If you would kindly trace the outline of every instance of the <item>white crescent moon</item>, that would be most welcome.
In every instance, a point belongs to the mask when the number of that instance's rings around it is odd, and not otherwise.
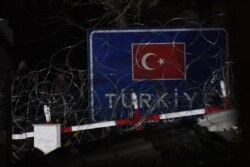
[[[148,57],[153,56],[157,56],[153,53],[147,53],[145,54],[144,54],[141,60],[142,65],[144,69],[151,71],[155,69],[156,68],[149,67],[146,62],[147,62]]]

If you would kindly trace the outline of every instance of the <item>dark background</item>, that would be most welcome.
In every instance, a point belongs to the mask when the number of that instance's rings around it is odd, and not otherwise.
[[[102,16],[107,12],[112,12],[111,9],[106,9],[101,5],[86,3],[89,1],[80,1],[88,4],[71,6],[72,5],[70,0],[45,0],[41,1],[35,0],[12,0],[2,4],[0,12],[1,16],[9,19],[9,25],[13,28],[15,56],[11,59],[14,69],[21,60],[25,60],[28,66],[32,69],[42,60],[50,58],[52,54],[62,48],[75,43],[81,39],[85,39],[86,35],[86,28],[92,27],[121,27],[124,25],[117,23],[109,23],[109,21],[115,18],[116,14],[108,16],[108,19],[98,24],[94,21],[89,23],[90,19],[96,18]],[[231,7],[235,4],[225,0],[212,1],[208,0],[188,0],[190,1],[182,0],[160,0],[157,5],[151,7],[146,5],[142,6],[140,18],[140,23],[146,26],[159,27],[163,27],[166,22],[173,18],[182,18],[189,19],[195,22],[200,23],[204,22],[214,26],[224,26],[230,33],[232,28],[231,24],[233,12]],[[74,66],[82,68],[86,67],[85,59],[86,51],[82,49],[76,50],[77,54],[71,61]],[[137,17],[136,19],[133,15],[137,15],[136,9],[132,9],[127,11],[125,26],[139,22]],[[183,26],[185,22],[179,21],[168,24],[168,26]],[[210,17],[224,12],[226,15],[217,19],[211,19]],[[76,24],[82,27],[82,29],[77,28],[74,24]],[[83,43],[82,47],[86,49],[86,43]],[[152,0],[145,0],[145,5],[146,2],[150,3]]]
[[[27,68],[34,69],[41,60],[49,59],[53,53],[62,48],[72,44],[86,37],[86,28],[91,27],[110,27],[118,25],[104,23],[97,25],[85,21],[102,15],[105,11],[102,6],[98,5],[76,6],[72,7],[67,1],[59,0],[12,0],[10,1],[0,1],[0,17],[7,19],[9,22],[9,27],[13,29],[13,34],[14,40],[9,57],[12,66],[12,70],[16,70],[21,60],[24,60],[27,64]],[[146,24],[151,20],[159,20],[162,24],[167,20],[182,15],[193,18],[197,21],[202,21],[215,14],[220,10],[227,14],[224,19],[216,22],[208,21],[211,25],[225,27],[229,32],[229,38],[230,52],[232,59],[236,62],[235,75],[237,79],[236,90],[237,96],[239,100],[238,107],[240,114],[241,122],[243,129],[242,162],[248,163],[248,154],[250,137],[249,120],[249,83],[248,78],[250,57],[249,54],[249,12],[250,6],[249,1],[233,1],[219,0],[221,1],[201,0],[203,1],[195,0],[188,1],[182,0],[175,1],[173,0],[162,0],[159,5],[149,8],[142,12],[141,22]],[[70,63],[76,68],[86,68],[86,43],[74,50],[75,56],[70,58]],[[69,25],[59,30],[57,29],[65,23],[65,19],[52,19],[53,24],[49,24],[41,18],[56,17],[64,18],[68,17],[73,19],[73,21],[83,27],[83,31],[78,29],[73,25]],[[131,18],[132,19],[127,21],[133,23],[135,19]],[[159,24],[152,24],[152,26],[159,26]],[[57,60],[64,62],[64,58]],[[63,53],[59,56],[64,57]],[[221,8],[218,4],[222,4]]]

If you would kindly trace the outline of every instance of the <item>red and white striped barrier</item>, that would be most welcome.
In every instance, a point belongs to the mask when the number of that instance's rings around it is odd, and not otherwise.
[[[148,122],[157,121],[176,118],[192,116],[198,115],[202,115],[208,113],[212,113],[229,109],[232,106],[230,102],[227,98],[226,90],[225,86],[224,81],[221,81],[220,83],[222,94],[223,100],[224,98],[224,102],[223,106],[211,107],[210,107],[199,109],[184,111],[170,113],[153,115],[145,117],[140,115],[140,110],[138,106],[138,99],[136,94],[132,92],[132,101],[134,108],[134,118],[124,119],[112,121],[94,123],[90,124],[83,125],[79,125],[68,127],[62,127],[61,129],[61,133],[68,133],[72,132],[88,130],[93,129],[109,127],[115,126],[134,125],[136,126],[136,130],[140,130],[144,128],[143,127],[141,123]],[[25,132],[27,133],[17,134],[13,134],[12,137],[13,140],[20,140],[29,138],[34,137],[34,133],[32,132]],[[49,108],[45,105],[44,107],[44,111],[47,123],[50,123],[51,119],[50,112]]]
[[[124,119],[113,121],[101,122],[83,125],[79,125],[68,127],[62,127],[61,132],[63,133],[67,133],[79,131],[89,130],[93,129],[109,127],[116,126],[130,125],[134,125],[141,122],[147,122],[158,121],[162,120],[169,119],[184,117],[190,116],[201,115],[207,113],[207,111],[213,111],[213,112],[217,111],[221,111],[222,107],[215,107],[211,108],[208,108],[200,109],[185,111],[170,113],[155,115],[150,116],[146,117],[139,117],[139,120],[137,117],[130,119]],[[13,140],[20,140],[29,138],[34,137],[34,133],[32,132],[25,132],[27,133],[17,134],[13,134],[12,137]]]
[[[34,132],[25,132],[27,133],[17,134],[12,134],[12,140],[21,140],[29,138],[34,137]]]
[[[51,115],[50,108],[46,105],[44,105],[44,112],[46,120],[47,123],[51,123]]]

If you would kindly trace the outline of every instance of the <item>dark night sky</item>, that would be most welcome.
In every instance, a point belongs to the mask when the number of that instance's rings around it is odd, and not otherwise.
[[[15,68],[20,61],[21,60],[25,60],[28,66],[32,69],[42,60],[50,58],[52,54],[62,48],[73,44],[86,37],[86,28],[93,27],[93,24],[89,23],[87,20],[101,16],[105,13],[105,9],[99,5],[89,5],[74,7],[70,6],[67,0],[55,0],[51,1],[47,0],[40,1],[30,0],[19,0],[11,6],[12,11],[7,10],[8,8],[4,10],[7,15],[11,16],[11,23],[14,31],[15,51],[15,58],[11,58]],[[141,20],[143,24],[148,25],[152,19],[161,22],[162,25],[168,20],[175,17],[190,17],[196,17],[197,21],[202,20],[216,13],[221,7],[217,5],[219,7],[215,7],[213,1],[203,0],[205,1],[191,0],[190,1],[180,0],[176,1],[172,0],[164,0],[155,6],[142,11]],[[86,68],[86,41],[77,48],[73,51],[74,56],[71,56],[70,63],[77,68]],[[68,25],[63,28],[59,27],[68,23],[64,20],[68,17],[83,28],[83,30],[79,30],[75,25]],[[222,1],[218,5],[222,4],[224,12],[229,13],[228,10],[229,9],[227,1]],[[127,16],[128,23],[134,23],[133,19],[131,20],[132,16]],[[109,27],[111,26],[104,23],[97,27]],[[67,53],[61,53],[60,57],[64,62],[64,55]],[[159,24],[151,24],[149,25],[159,27]],[[64,17],[64,19],[54,18],[59,16],[60,17]],[[172,26],[179,26],[176,23]],[[13,8],[16,14],[13,14]],[[224,26],[229,23],[223,23]],[[10,7],[10,4],[5,5]],[[130,11],[133,15],[133,11]],[[53,17],[46,20],[49,17]]]

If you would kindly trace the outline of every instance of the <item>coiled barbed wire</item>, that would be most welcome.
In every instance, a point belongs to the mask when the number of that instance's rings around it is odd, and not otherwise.
[[[32,125],[37,123],[41,124],[46,123],[43,107],[45,105],[50,107],[52,122],[59,123],[64,127],[78,125],[89,124],[90,108],[88,96],[89,85],[87,79],[88,71],[85,69],[74,68],[70,63],[70,58],[74,57],[72,50],[80,45],[85,44],[87,40],[85,34],[86,28],[79,24],[63,10],[61,11],[42,15],[38,17],[40,27],[46,27],[60,23],[58,28],[48,36],[44,37],[55,36],[68,27],[74,27],[79,31],[83,38],[73,35],[74,41],[56,52],[49,61],[41,62],[36,68],[23,76],[19,76],[13,81],[12,88],[12,98],[13,134],[28,132],[32,131]],[[99,5],[105,10],[104,14],[98,17],[89,19],[86,22],[93,28],[98,28],[104,26],[109,26],[113,28],[130,27],[150,28],[150,26],[165,27],[175,25],[186,27],[192,26],[202,28],[207,26],[216,27],[220,25],[214,24],[212,26],[208,20],[222,18],[226,15],[220,13],[200,22],[197,17],[192,17],[183,13],[170,19],[161,20],[155,19],[142,22],[142,13],[158,5],[160,0],[140,0],[136,1],[130,0],[121,0],[117,1],[109,0],[90,0],[87,4],[80,1],[73,2],[67,0],[71,7],[78,6]],[[195,90],[202,95],[201,103],[205,106],[209,106],[214,103],[214,98],[218,103],[222,103],[223,99],[217,88],[220,80],[224,80],[229,91],[230,90],[233,79],[226,76],[231,76],[231,72],[228,70],[228,66],[224,66],[212,72],[211,76],[203,83],[197,86],[192,80],[187,80],[189,85],[188,89]],[[62,136],[62,144],[65,146],[96,140],[109,136],[112,132],[112,128],[105,128],[94,131],[85,131],[68,134]],[[31,139],[21,141],[13,141],[13,154],[17,159],[21,159],[24,152],[33,147]],[[112,81],[107,74],[103,74],[113,85],[117,95],[112,112],[114,121],[117,118],[116,110],[123,105],[121,102],[122,95],[116,84],[117,82]],[[174,94],[174,90],[170,90],[159,82],[154,81],[148,89],[143,91],[154,91],[158,93],[167,91]],[[152,105],[148,109],[145,114],[137,124],[143,123],[146,117],[155,113],[156,106]],[[120,133],[125,133],[129,131],[134,130],[136,125],[114,129]],[[132,84],[124,88],[125,96],[126,102],[133,88]],[[99,99],[99,103],[95,107],[96,113],[105,111],[106,109],[102,107],[102,103],[103,99]],[[57,63],[57,59],[61,59],[59,54],[66,51],[67,53],[64,63]],[[216,41],[210,41],[200,31],[200,35],[212,46],[216,46]],[[196,56],[191,63],[186,65],[187,68],[201,58]],[[130,105],[125,112],[132,113],[134,107]],[[28,41],[20,41],[23,42],[35,42],[43,39],[33,39]],[[231,93],[229,98],[236,102],[233,92]],[[103,41],[107,47],[112,47],[107,41]],[[169,101],[173,100],[175,96],[168,96]],[[211,56],[219,57],[223,55],[218,54]],[[179,99],[184,98],[184,95],[180,95]],[[98,64],[94,66],[102,66],[101,62]],[[184,109],[188,104],[182,104]],[[122,118],[124,116],[119,114],[118,118]]]

